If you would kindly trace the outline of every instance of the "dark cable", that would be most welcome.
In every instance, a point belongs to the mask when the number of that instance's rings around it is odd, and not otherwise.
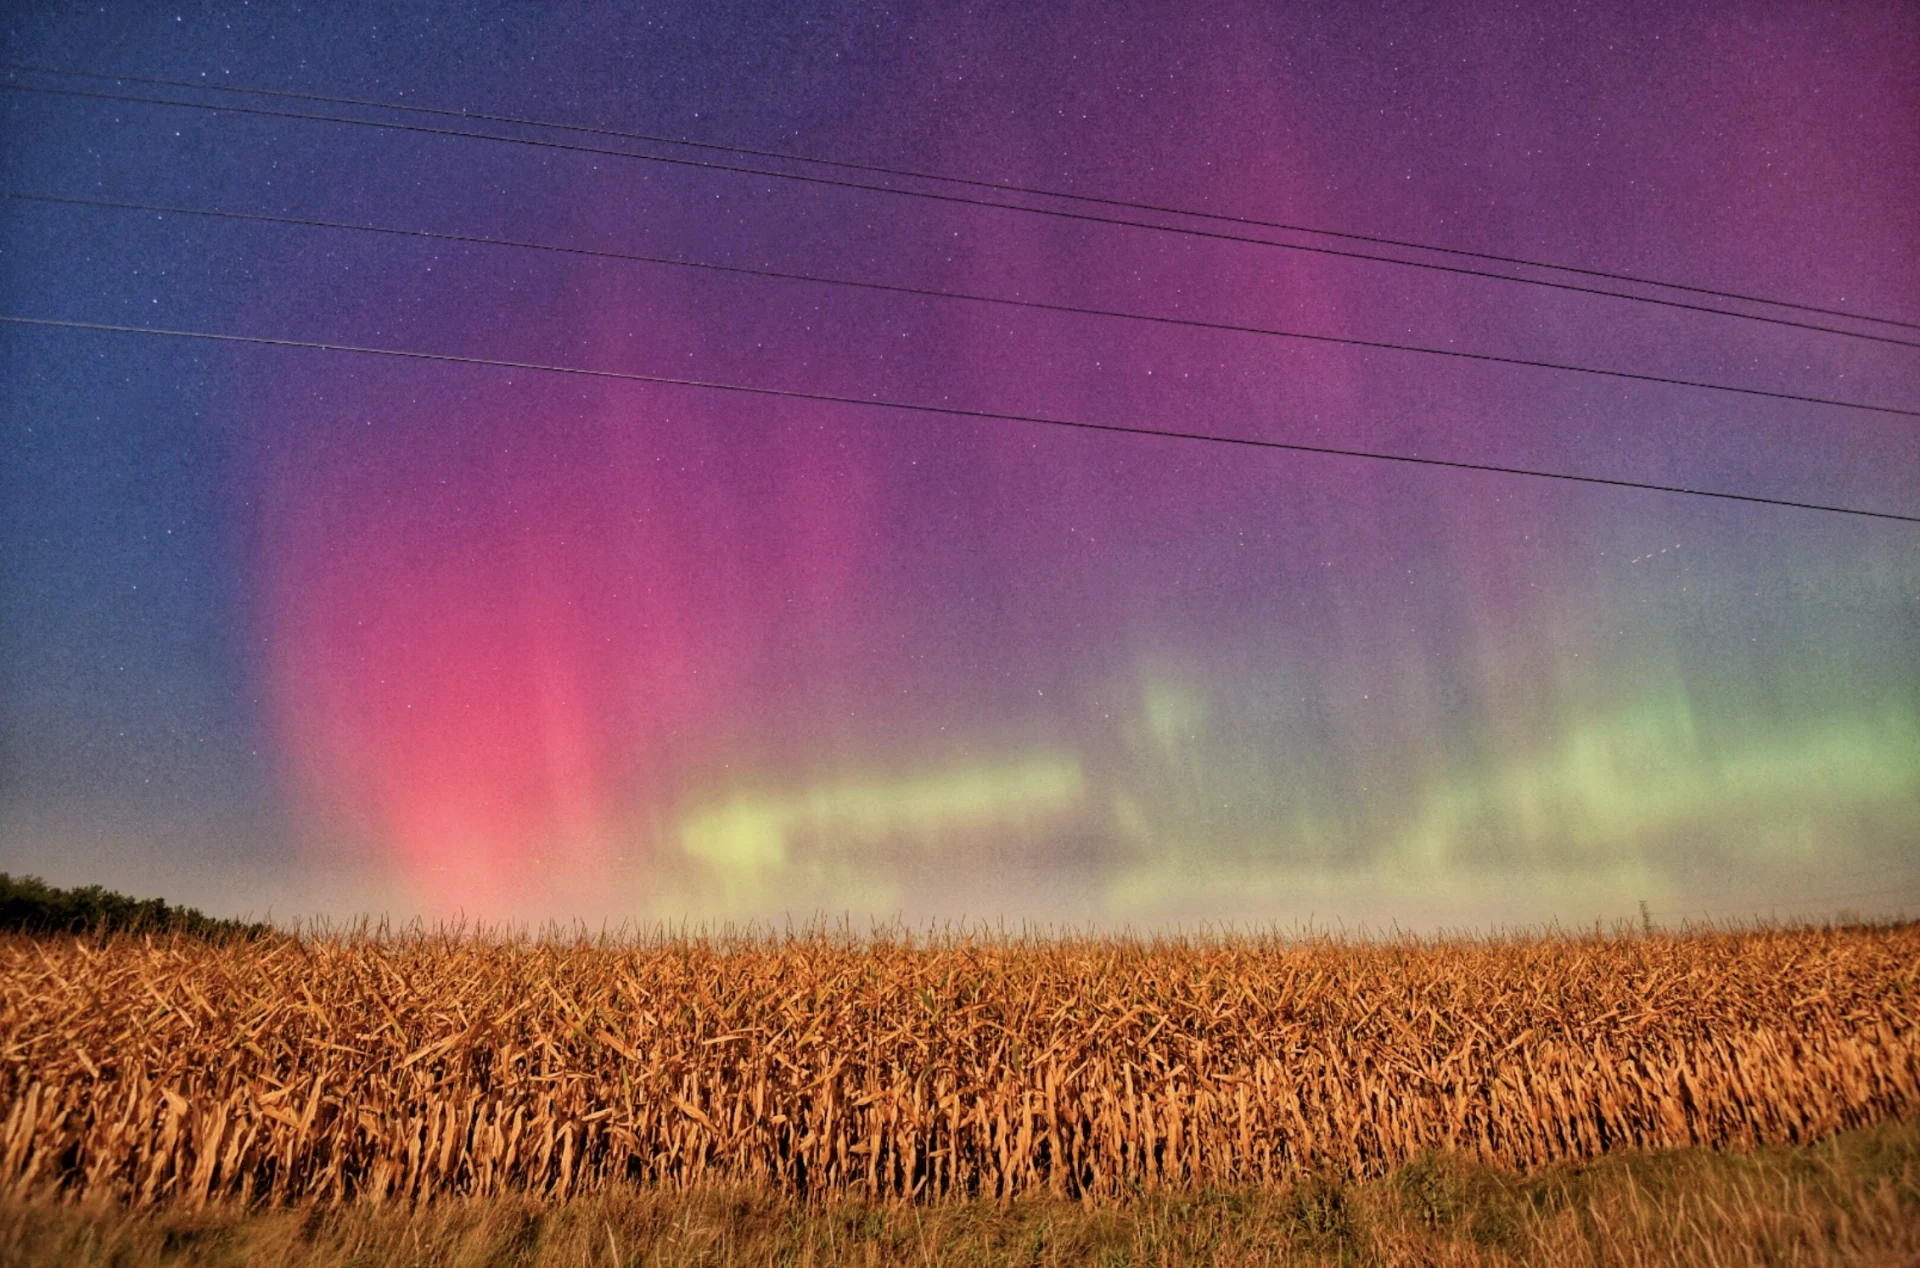
[[[1565,481],[1919,524],[1920,516],[1578,474],[1243,437],[1228,436],[863,397],[561,365],[283,338],[167,329],[83,321],[0,315],[0,322],[25,326],[136,334],[227,343],[304,349],[567,375],[919,413],[977,420],[1013,422],[1078,430],[1222,444],[1259,449],[1324,455]]]
[[[1058,313],[1411,353],[1607,377],[1918,418],[1920,410],[1595,367],[1426,346],[1046,302],[658,256],[437,231],[167,205],[6,192],[0,196],[18,200],[149,213],[186,215],[246,222],[336,230],[564,254],[626,262],[697,269],[753,277],[853,288],[921,297],[963,301]]]
[[[63,77],[139,84],[369,108],[548,129],[816,165],[887,176],[936,182],[1146,212],[1172,215],[1410,249],[1630,283],[1918,330],[1917,322],[1610,271],[1393,238],[1133,200],[1068,192],[1004,181],[964,177],[729,144],[514,116],[339,96],[141,76],[108,74],[16,64],[0,64],[0,69]]]
[[[1875,866],[1822,873],[1820,879],[1830,881],[1848,882],[1863,881],[1871,877],[1884,878],[1893,866],[1884,863]],[[1693,897],[1717,901],[1732,895],[1748,891],[1741,886],[1721,884],[1711,888],[1687,887],[1684,892]],[[1653,914],[1671,914],[1672,909],[1655,909]]]
[[[1360,260],[1610,298],[1918,349],[1920,342],[1824,325],[1568,283],[1516,276],[1471,268],[1251,237],[1243,235],[1049,208],[1025,206],[964,196],[667,156],[642,154],[579,144],[415,124],[249,106],[180,101],[131,95],[2,83],[0,89],[14,92],[340,124],[416,134],[473,139],[566,152],[589,154],[899,196],[1210,240],[1242,243],[1336,258]]]
[[[1734,906],[1715,908],[1681,908],[1652,911],[1648,914],[1680,917],[1725,915],[1759,911],[1782,907],[1796,907],[1815,906],[1871,898],[1885,899],[1893,896],[1911,895],[1912,887],[1911,883],[1838,894],[1821,895],[1754,904],[1750,907]]]

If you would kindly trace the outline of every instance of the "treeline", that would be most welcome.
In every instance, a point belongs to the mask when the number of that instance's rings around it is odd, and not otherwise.
[[[196,909],[171,905],[160,899],[137,899],[93,885],[69,889],[50,886],[36,876],[15,877],[0,872],[0,932],[42,934],[137,933],[174,933],[217,939],[261,937],[271,931],[264,923],[209,917]]]

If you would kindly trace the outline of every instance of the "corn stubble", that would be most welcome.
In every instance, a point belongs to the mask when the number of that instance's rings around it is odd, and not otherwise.
[[[297,938],[219,945],[185,939],[0,940],[0,1193],[194,1208],[215,1200],[275,1204],[521,1194],[553,1199],[628,1184],[671,1190],[742,1184],[804,1198],[1123,1197],[1145,1191],[1287,1185],[1315,1177],[1372,1177],[1438,1151],[1521,1172],[1618,1149],[1794,1143],[1912,1113],[1920,1106],[1920,925],[1868,928],[1376,945],[1266,940],[792,938],[518,941],[444,935]]]

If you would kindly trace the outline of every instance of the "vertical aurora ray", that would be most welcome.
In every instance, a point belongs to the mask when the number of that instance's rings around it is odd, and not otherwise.
[[[775,437],[760,455],[783,470],[778,488],[743,478],[725,442],[692,425],[664,424],[644,402],[535,391],[475,394],[465,409],[440,397],[435,423],[422,428],[380,393],[362,430],[339,427],[326,409],[305,435],[313,446],[284,455],[269,498],[273,671],[282,736],[311,801],[391,856],[408,887],[427,908],[496,915],[559,892],[586,896],[605,883],[610,854],[652,851],[652,841],[618,838],[625,814],[650,815],[687,759],[708,757],[768,660],[763,606],[779,613],[786,640],[819,643],[820,614],[846,589],[841,499],[849,482],[828,457]],[[771,529],[744,543],[739,526],[758,517]]]
[[[258,726],[313,892],[378,892],[396,911],[497,917],[742,917],[829,911],[1117,921],[1337,919],[1430,925],[1762,904],[1854,885],[1920,881],[1920,551],[1910,527],[1517,480],[481,369],[247,350],[199,366],[239,475],[215,496],[249,554],[224,619],[260,635]],[[816,28],[760,13],[758,42],[692,13],[643,38],[591,4],[536,93],[479,43],[391,69],[335,49],[329,79],[248,78],[425,100],[749,141],[1599,264],[1874,311],[1902,311],[1920,289],[1920,154],[1910,32],[1862,7],[1841,30],[1810,16],[1635,8],[1569,29],[1552,5],[1504,17],[1388,15],[1225,6],[1172,28],[1151,11],[1085,5],[892,15],[827,51]],[[172,249],[168,287],[93,315],[1369,448],[1903,509],[1920,506],[1920,450],[1906,421],[1532,371],[504,251],[169,221],[127,239],[130,258]],[[140,116],[123,160],[187,202],[406,224],[1606,365],[1912,404],[1920,395],[1912,351],[1346,260],[567,155],[207,120],[171,140]],[[76,217],[36,236],[31,259],[86,259],[104,222]],[[272,192],[248,164],[208,165],[207,152],[272,155]]]

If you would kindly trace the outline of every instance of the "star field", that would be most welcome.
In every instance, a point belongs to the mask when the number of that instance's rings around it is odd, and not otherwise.
[[[1911,524],[1513,477],[348,353],[4,328],[0,852],[5,868],[255,913],[743,920],[813,912],[1134,923],[1304,920],[1423,926],[1685,914],[1910,909],[1920,898],[1920,536]],[[623,6],[338,5],[268,13],[219,3],[131,13],[49,3],[5,18],[5,61],[412,103],[852,159],[1551,260],[1909,320],[1920,319],[1920,32],[1898,6],[1508,8],[1164,6]],[[468,243],[10,200],[0,203],[0,312],[419,351],[1363,449],[1920,514],[1920,444],[1912,419],[1655,384]],[[1475,351],[1916,407],[1920,357],[1914,348],[1455,274],[595,154],[245,114],[5,92],[4,189],[386,225]],[[90,82],[86,89],[213,101],[210,95]]]

